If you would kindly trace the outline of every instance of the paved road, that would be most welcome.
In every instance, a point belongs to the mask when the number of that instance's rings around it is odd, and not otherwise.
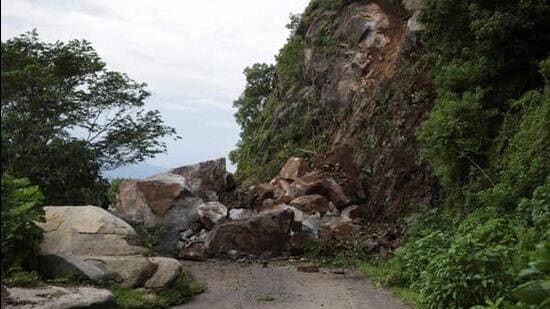
[[[269,265],[265,268],[260,264],[240,264],[221,261],[191,262],[186,261],[182,263],[185,269],[193,274],[199,281],[206,282],[208,288],[206,292],[197,296],[191,302],[175,308],[199,308],[204,309],[241,308],[245,309],[254,308],[271,308],[300,309],[327,308],[344,309],[348,308],[359,309],[402,309],[408,307],[388,291],[374,286],[370,281],[355,273],[335,274],[323,269],[318,273],[310,273],[298,272],[294,265],[287,264]]]

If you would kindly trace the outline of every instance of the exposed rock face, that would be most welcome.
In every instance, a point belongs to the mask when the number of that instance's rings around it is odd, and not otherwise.
[[[269,141],[277,139],[279,145],[291,144],[296,148],[307,149],[312,140],[326,140],[327,151],[314,154],[308,159],[311,166],[318,168],[316,161],[329,164],[342,162],[321,159],[327,154],[336,151],[339,146],[346,145],[350,159],[340,166],[352,179],[353,186],[344,185],[347,180],[331,178],[341,186],[351,203],[365,205],[369,219],[381,221],[398,219],[406,207],[417,209],[425,206],[438,204],[440,195],[437,182],[429,167],[419,156],[420,145],[415,136],[421,124],[427,117],[435,98],[430,73],[415,65],[423,53],[418,34],[421,27],[417,19],[422,4],[421,0],[406,0],[393,4],[383,1],[356,1],[335,1],[332,6],[310,5],[302,16],[300,27],[294,35],[291,47],[297,49],[298,82],[289,78],[281,78],[276,85],[279,102],[259,133]],[[281,148],[256,140],[269,150],[255,156],[252,161],[271,166],[279,160]],[[293,187],[299,186],[299,179],[306,176],[286,176],[293,162],[289,161],[279,176],[294,181]],[[329,198],[338,209],[348,206]],[[287,204],[291,200],[278,200]],[[352,186],[358,196],[353,196]],[[299,196],[290,194],[291,199]]]
[[[207,243],[207,247],[208,253],[213,255],[226,254],[231,250],[236,250],[243,253],[248,253],[256,255],[266,254],[277,255],[281,254],[285,249],[288,240],[290,227],[294,216],[293,212],[287,209],[280,211],[276,211],[266,212],[251,218],[245,221],[231,221],[216,226],[210,233]]]
[[[7,300],[7,304],[3,304],[2,308],[11,309],[11,308],[28,309],[60,309],[83,308],[111,308],[115,307],[115,303],[114,298],[111,292],[107,290],[90,287],[69,287],[44,286],[33,288],[18,288],[16,287],[8,289],[9,295]]]
[[[222,204],[218,202],[206,202],[208,203],[201,204],[198,208],[198,213],[201,221],[207,229],[210,229],[227,218],[228,212],[227,208]]]
[[[52,277],[69,271],[78,271],[96,282],[101,283],[108,279],[113,280],[125,287],[141,287],[152,278],[160,276],[173,276],[178,277],[182,274],[180,269],[160,267],[159,263],[167,264],[166,260],[157,260],[146,257],[151,254],[150,250],[140,245],[140,241],[137,234],[131,226],[127,223],[101,208],[93,206],[46,206],[45,211],[45,222],[37,224],[44,230],[44,238],[41,245],[43,268],[46,268]],[[160,270],[164,274],[156,274]],[[162,282],[155,279],[154,282]]]

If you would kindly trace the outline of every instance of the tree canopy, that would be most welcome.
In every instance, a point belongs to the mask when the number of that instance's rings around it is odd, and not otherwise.
[[[113,169],[126,164],[137,163],[167,150],[163,137],[177,138],[175,130],[164,123],[158,110],[150,110],[145,107],[145,101],[150,95],[145,83],[136,82],[123,73],[109,70],[89,42],[83,40],[49,43],[41,41],[35,30],[1,43],[1,88],[2,174],[10,174],[16,177],[27,177],[44,191],[47,202],[71,203],[90,202],[91,192],[98,192],[101,183],[100,170]],[[88,191],[89,197],[82,196],[83,191]]]

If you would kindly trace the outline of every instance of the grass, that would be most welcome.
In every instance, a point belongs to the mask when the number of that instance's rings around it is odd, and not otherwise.
[[[409,288],[398,286],[397,283],[400,280],[396,274],[398,274],[398,270],[394,269],[391,264],[381,260],[372,260],[365,260],[360,263],[359,270],[367,277],[373,281],[376,286],[382,286],[390,290],[403,301],[414,308],[420,308],[420,294]]]
[[[204,292],[205,288],[203,284],[197,282],[190,276],[184,273],[181,278],[171,287],[168,289],[158,291],[142,289],[123,288],[117,285],[110,286],[110,289],[115,298],[118,308],[129,309],[163,308],[182,304],[192,299],[194,295]]]

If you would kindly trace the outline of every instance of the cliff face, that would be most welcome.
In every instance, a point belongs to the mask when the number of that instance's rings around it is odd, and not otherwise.
[[[358,201],[367,209],[371,219],[390,220],[405,212],[438,202],[438,186],[427,165],[420,159],[419,146],[414,135],[432,107],[434,96],[429,75],[418,60],[422,50],[418,40],[416,17],[419,4],[415,1],[358,1],[326,1],[313,1],[301,17],[288,42],[279,55],[276,70],[277,77],[273,96],[276,102],[263,108],[270,111],[269,117],[264,116],[261,134],[267,134],[267,144],[257,164],[279,168],[288,156],[315,153],[313,160],[317,165],[343,163],[358,185],[353,190],[363,191]],[[292,75],[283,70],[288,64],[289,45],[293,48],[298,70]]]

